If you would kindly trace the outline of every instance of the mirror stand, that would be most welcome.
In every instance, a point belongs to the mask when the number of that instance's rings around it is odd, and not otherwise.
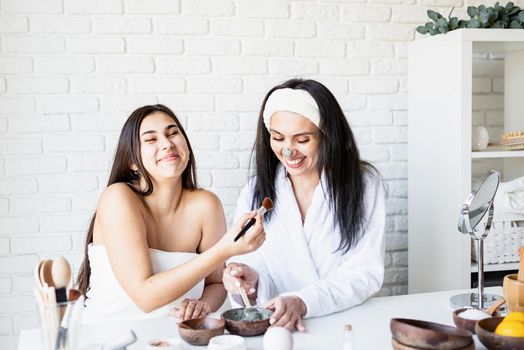
[[[476,241],[477,247],[478,289],[476,293],[468,293],[456,295],[450,298],[450,304],[455,309],[463,307],[486,308],[495,302],[500,296],[493,294],[484,294],[484,254],[483,243],[490,231],[493,218],[493,203],[492,201],[488,203],[489,207],[487,220],[484,227],[484,230],[480,235],[478,230],[471,227],[469,217],[469,205],[466,209],[465,205],[461,211],[464,221],[464,227],[469,233],[472,239]]]
[[[473,189],[466,199],[460,210],[458,226],[458,231],[469,236],[476,241],[478,253],[477,255],[478,271],[478,289],[477,293],[469,293],[452,296],[450,303],[453,308],[472,307],[481,309],[489,306],[497,300],[499,296],[491,294],[484,294],[484,251],[483,243],[490,231],[493,218],[493,202],[500,180],[500,174],[494,170],[490,170],[476,183]]]
[[[450,302],[452,308],[456,309],[464,307],[483,308],[487,308],[500,298],[500,296],[493,294],[489,294],[484,293],[484,277],[483,254],[483,239],[476,240],[479,255],[478,253],[478,288],[477,292],[473,293],[469,293],[459,294],[451,297]]]

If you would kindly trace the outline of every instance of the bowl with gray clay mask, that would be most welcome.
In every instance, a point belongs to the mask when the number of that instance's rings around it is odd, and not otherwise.
[[[259,307],[254,307],[250,308],[238,308],[227,310],[220,315],[225,322],[225,326],[229,333],[242,336],[254,336],[264,334],[267,329],[270,325],[269,320],[273,312],[267,309]]]

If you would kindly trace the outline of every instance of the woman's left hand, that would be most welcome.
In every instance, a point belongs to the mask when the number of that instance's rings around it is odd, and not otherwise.
[[[171,315],[178,318],[181,322],[189,319],[201,318],[205,316],[211,312],[211,308],[209,304],[205,301],[200,300],[196,299],[189,299],[185,298],[182,302],[179,307],[180,308],[175,308],[171,311]]]
[[[306,331],[302,321],[302,316],[306,314],[306,306],[300,297],[293,296],[281,296],[272,299],[265,303],[263,307],[274,311],[270,319],[271,326],[284,327],[292,331],[297,330],[301,332]]]

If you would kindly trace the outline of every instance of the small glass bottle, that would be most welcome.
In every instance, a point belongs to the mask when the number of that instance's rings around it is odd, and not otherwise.
[[[343,350],[353,350],[353,338],[352,325],[350,324],[346,324],[344,327],[344,331]]]

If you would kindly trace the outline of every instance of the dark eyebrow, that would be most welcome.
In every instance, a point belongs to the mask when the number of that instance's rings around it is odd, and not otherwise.
[[[178,126],[175,124],[171,124],[167,126],[163,129],[166,130],[173,128],[177,128],[178,130]],[[143,136],[147,134],[152,134],[157,132],[154,130],[149,130],[144,132],[140,135]]]
[[[316,134],[313,132],[306,132],[308,131],[300,133],[293,135],[292,136],[292,137],[305,136],[312,135]],[[272,129],[270,129],[270,132],[274,132],[278,134],[283,135],[283,134],[276,130]]]

